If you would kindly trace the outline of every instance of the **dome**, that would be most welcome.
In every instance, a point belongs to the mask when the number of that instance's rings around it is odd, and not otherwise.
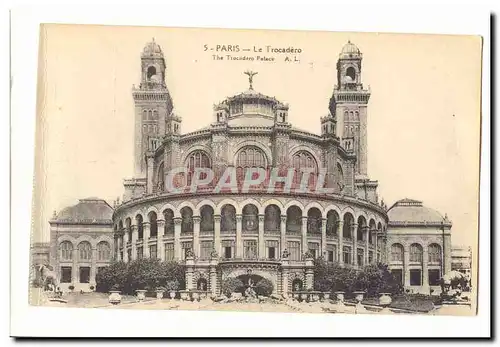
[[[443,217],[439,212],[433,209],[423,206],[422,201],[407,199],[403,199],[396,202],[388,211],[389,223],[402,224],[427,224],[425,223],[434,224],[449,223],[447,217]]]
[[[154,38],[153,37],[152,41],[146,44],[143,50],[143,56],[149,56],[153,55],[158,54],[162,55],[163,54],[160,46],[155,42]]]
[[[104,200],[96,198],[89,198],[85,199],[80,199],[78,204],[65,208],[57,214],[57,215],[54,219],[55,221],[70,222],[111,222],[113,211],[112,207]]]
[[[348,43],[344,45],[341,52],[341,56],[347,56],[349,57],[353,55],[361,55],[361,53],[358,47],[350,41],[348,41]]]

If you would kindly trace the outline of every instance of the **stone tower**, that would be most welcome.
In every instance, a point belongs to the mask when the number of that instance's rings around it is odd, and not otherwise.
[[[332,97],[330,101],[330,113],[334,115],[337,121],[337,135],[341,140],[342,146],[348,151],[354,152],[356,156],[355,172],[356,178],[367,179],[367,106],[370,96],[370,90],[364,89],[361,81],[362,61],[362,55],[358,47],[349,41],[342,49],[337,62],[337,83],[334,89]]]
[[[173,103],[165,82],[166,68],[164,56],[160,46],[153,40],[145,45],[141,55],[141,82],[138,88],[134,86],[133,91],[133,95],[135,106],[135,134],[134,157],[134,169],[135,177],[140,178],[146,178],[146,164],[145,153],[152,146],[156,146],[162,139],[166,132],[166,127],[171,126],[170,122],[172,117]],[[180,127],[176,124],[175,129]]]

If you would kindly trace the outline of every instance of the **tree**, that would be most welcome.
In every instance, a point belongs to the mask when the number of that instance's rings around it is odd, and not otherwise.
[[[222,293],[226,295],[227,297],[231,296],[232,293],[237,291],[241,289],[244,286],[242,281],[239,279],[233,277],[229,277],[222,282]]]
[[[354,286],[355,290],[366,290],[367,296],[372,297],[384,292],[387,293],[396,294],[402,292],[402,286],[395,278],[388,268],[388,265],[380,263],[376,265],[373,264],[366,266],[358,273]]]
[[[107,292],[111,290],[113,286],[117,287],[122,291],[127,281],[127,264],[121,261],[118,262],[112,262],[109,266],[102,269],[97,273],[96,278],[96,291],[101,292]]]

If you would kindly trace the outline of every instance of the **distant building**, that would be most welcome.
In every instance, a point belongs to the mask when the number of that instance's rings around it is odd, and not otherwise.
[[[395,203],[387,212],[389,219],[387,234],[387,241],[388,263],[391,270],[406,288],[414,292],[429,293],[430,289],[440,291],[439,282],[442,276],[450,271],[452,267],[451,229],[452,225],[447,216],[443,217],[439,212],[424,206],[420,200],[403,199]]]
[[[113,236],[112,219],[113,209],[105,200],[94,198],[80,199],[76,205],[65,208],[57,214],[49,221],[50,227],[50,262],[58,276],[61,289],[66,290],[72,284],[76,290],[88,291],[91,285],[95,286],[95,276],[101,267],[108,266],[112,258]]]
[[[459,246],[455,246],[457,247],[452,247],[451,254],[451,266],[452,270],[458,271],[470,277],[471,275],[472,254],[471,247]]]

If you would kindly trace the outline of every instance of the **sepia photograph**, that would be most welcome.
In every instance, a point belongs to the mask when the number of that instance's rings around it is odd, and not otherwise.
[[[353,10],[347,6],[331,11],[289,5],[290,21],[278,20],[283,8],[271,2],[259,16],[263,23],[254,25],[252,17],[227,16],[215,6],[199,5],[194,13],[188,4],[168,11],[122,7],[119,19],[109,5],[100,11],[51,9],[19,10],[12,17],[11,64],[11,185],[10,270],[11,336],[52,337],[231,337],[235,338],[290,337],[449,337],[486,336],[490,297],[489,159],[489,35],[473,25],[480,9],[443,17],[447,9],[438,6],[433,13],[415,9],[411,16],[395,9],[383,25],[372,16],[375,5]],[[292,21],[293,15],[305,18],[303,25]],[[426,24],[415,19],[424,15]]]
[[[68,307],[179,310],[224,310],[331,313],[475,315],[479,164],[481,37],[458,36],[205,29],[117,27],[49,24],[41,26],[39,101],[45,106],[38,112],[34,218],[30,304]]]

